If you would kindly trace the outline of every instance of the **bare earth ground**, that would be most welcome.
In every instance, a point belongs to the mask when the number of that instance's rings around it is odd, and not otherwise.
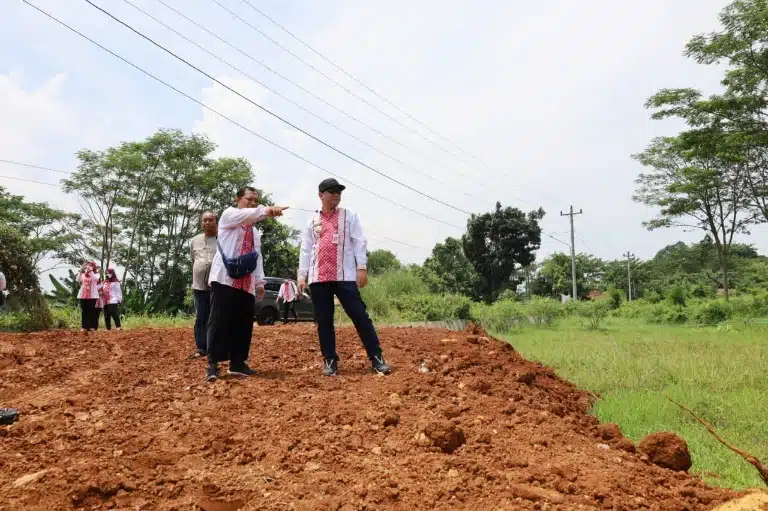
[[[0,508],[21,510],[98,509],[224,510],[245,509],[355,510],[360,509],[614,509],[705,510],[741,494],[709,487],[693,476],[650,465],[623,440],[600,438],[596,419],[587,413],[593,397],[556,376],[551,369],[525,360],[508,345],[481,335],[427,329],[382,329],[381,335],[386,357],[396,370],[387,378],[373,375],[353,329],[339,330],[340,377],[323,378],[313,325],[257,327],[249,361],[259,374],[249,379],[203,383],[204,361],[186,359],[193,345],[190,329],[153,329],[85,335],[68,331],[0,336],[0,406],[21,408],[20,422],[0,428]],[[430,372],[419,371],[424,360]]]

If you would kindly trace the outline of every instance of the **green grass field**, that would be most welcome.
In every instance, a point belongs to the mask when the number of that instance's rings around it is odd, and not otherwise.
[[[710,484],[735,488],[762,487],[762,482],[752,466],[720,444],[693,418],[665,399],[664,394],[690,408],[713,425],[724,439],[768,463],[768,326],[735,324],[709,328],[658,326],[612,318],[600,331],[587,330],[575,320],[569,320],[554,328],[525,328],[504,336],[526,357],[554,367],[560,375],[577,385],[601,395],[594,411],[601,421],[618,423],[626,436],[635,441],[654,431],[673,431],[686,439],[693,457],[693,471],[702,475]]]

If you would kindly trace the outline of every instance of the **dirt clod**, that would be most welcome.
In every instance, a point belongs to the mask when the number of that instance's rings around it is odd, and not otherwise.
[[[622,438],[615,442],[615,448],[621,450],[631,453],[636,453],[636,447],[634,443],[630,440],[626,438]]]
[[[647,456],[650,462],[656,465],[678,471],[686,471],[691,467],[692,463],[691,457],[685,440],[673,433],[667,432],[660,432],[649,435],[642,439],[638,445],[638,449]]]
[[[527,485],[510,485],[510,490],[512,494],[520,498],[536,502],[541,501],[547,501],[556,504],[562,503],[564,500],[563,495],[556,491],[536,487]]]
[[[465,433],[455,425],[449,422],[441,421],[436,421],[428,424],[423,428],[424,435],[429,439],[431,444],[447,454],[451,454],[457,449],[466,443]]]
[[[599,436],[604,440],[608,441],[612,441],[622,439],[623,435],[618,425],[614,423],[608,423],[604,424],[597,425],[597,431]]]
[[[535,382],[536,378],[536,373],[533,371],[525,371],[518,374],[517,379],[518,382],[523,383],[527,385],[531,385]]]
[[[383,422],[384,427],[394,426],[398,425],[400,421],[400,417],[399,414],[393,413],[389,413],[385,418]]]

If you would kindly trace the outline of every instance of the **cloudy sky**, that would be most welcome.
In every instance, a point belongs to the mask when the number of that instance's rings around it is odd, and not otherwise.
[[[160,127],[207,133],[219,145],[218,154],[249,157],[257,172],[256,185],[272,192],[277,202],[299,208],[315,207],[317,182],[331,173],[411,209],[399,207],[351,184],[343,201],[361,215],[373,248],[389,248],[406,262],[421,262],[438,240],[461,234],[468,212],[488,212],[496,201],[528,210],[541,206],[547,211],[541,256],[568,248],[549,236],[568,242],[568,220],[558,214],[572,204],[585,212],[576,218],[576,249],[610,259],[628,250],[644,259],[674,240],[699,240],[703,234],[670,230],[647,232],[640,224],[655,212],[630,201],[640,166],[628,158],[656,136],[676,133],[680,123],[651,121],[642,103],[661,87],[695,86],[709,93],[718,90],[721,70],[697,65],[681,56],[684,44],[693,34],[717,29],[717,15],[727,0],[569,1],[469,0],[247,0],[386,99],[380,98],[268,21],[243,0],[161,0],[223,39],[230,47],[156,0],[99,0],[94,2],[234,89],[373,168],[456,209],[452,209],[389,180],[302,135],[206,77],[194,71],[82,1],[29,0],[36,5],[214,109],[323,168],[318,169],[269,144],[154,81],[17,0],[6,1],[0,19],[0,158],[71,171],[76,165],[75,152],[82,148],[100,149],[124,141],[144,138]],[[62,175],[0,163],[0,184],[12,192],[74,211],[78,205],[57,188],[6,179],[10,177],[55,183]],[[232,65],[223,63],[136,10],[137,6]],[[285,221],[304,226],[308,213],[293,210]],[[748,240],[766,252],[765,237],[756,233]]]

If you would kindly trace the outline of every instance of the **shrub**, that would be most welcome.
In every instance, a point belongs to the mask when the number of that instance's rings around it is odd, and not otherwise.
[[[670,306],[665,312],[663,318],[663,322],[670,324],[682,324],[686,323],[689,319],[689,312],[687,308],[678,306]]]
[[[472,319],[470,311],[471,299],[458,295],[444,295],[423,294],[419,295],[405,295],[398,298],[393,304],[403,319],[410,321],[435,321],[453,319],[461,319],[465,320]]]
[[[647,290],[643,295],[643,299],[649,303],[658,303],[662,301],[663,297],[658,291],[652,290]]]
[[[691,292],[691,296],[698,298],[714,298],[716,295],[716,291],[712,286],[704,284],[697,284],[692,287]]]
[[[595,330],[599,328],[602,322],[606,319],[613,304],[610,298],[605,298],[584,302],[579,302],[580,304],[577,309],[577,313],[584,321],[589,328]]]
[[[509,300],[520,301],[520,296],[515,290],[510,288],[505,290],[501,292],[496,300],[498,302]]]
[[[733,315],[733,309],[729,303],[718,300],[713,300],[711,301],[701,302],[695,309],[693,313],[693,320],[697,323],[703,325],[712,325],[720,323],[730,319]]]
[[[561,303],[551,298],[534,297],[526,306],[528,316],[535,324],[551,326],[555,324],[565,311],[565,309]]]
[[[606,299],[607,299],[610,309],[613,310],[619,309],[624,299],[623,292],[616,288],[611,288],[607,293]]]
[[[673,305],[685,306],[687,298],[687,292],[684,286],[678,283],[669,288],[666,293],[666,297],[667,301]]]
[[[503,333],[508,332],[529,321],[526,312],[526,307],[519,302],[508,300],[494,302],[492,305],[476,304],[472,307],[472,315],[478,319],[487,330]]]
[[[674,305],[668,302],[661,302],[652,304],[644,304],[639,310],[640,314],[636,317],[641,317],[650,324],[681,324],[687,322],[689,318],[689,312],[687,308],[682,306]]]
[[[756,293],[752,295],[745,295],[731,298],[730,303],[734,316],[749,317],[763,317],[768,316],[768,296],[763,293]]]
[[[636,319],[645,317],[649,308],[654,304],[643,299],[638,299],[631,302],[627,301],[623,302],[619,308],[615,312],[616,316],[629,319]]]
[[[391,271],[371,279],[369,285],[363,290],[369,290],[372,288],[380,288],[387,296],[392,297],[407,295],[423,295],[429,292],[426,285],[415,272],[407,270]]]

